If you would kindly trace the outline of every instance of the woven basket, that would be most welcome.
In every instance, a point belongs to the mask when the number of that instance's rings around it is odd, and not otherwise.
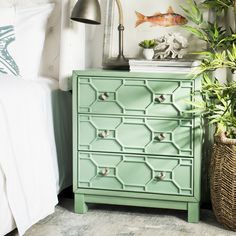
[[[211,198],[213,210],[218,221],[220,223],[227,228],[236,231],[236,145],[229,145],[217,142],[215,142],[213,149],[213,153],[211,161],[210,170],[210,184]]]

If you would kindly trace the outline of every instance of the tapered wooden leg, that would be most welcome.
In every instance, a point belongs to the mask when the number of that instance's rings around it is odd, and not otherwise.
[[[199,203],[188,203],[188,222],[191,223],[198,223],[199,221]]]
[[[87,204],[85,203],[84,196],[83,194],[75,194],[74,200],[75,212],[75,213],[82,214],[86,213],[88,210]]]

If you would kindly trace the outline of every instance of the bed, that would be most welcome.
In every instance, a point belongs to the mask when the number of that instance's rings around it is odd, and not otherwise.
[[[0,203],[1,207],[0,216],[0,222],[4,222],[0,227],[0,235],[4,235],[15,228],[13,217],[18,225],[18,230],[23,234],[25,229],[50,214],[54,212],[54,207],[57,203],[57,195],[59,191],[67,187],[71,184],[71,161],[70,124],[69,120],[71,111],[70,104],[70,94],[58,90],[58,82],[47,79],[39,79],[39,81],[18,81],[0,78],[0,129],[1,135],[0,142],[1,146],[0,155]]]
[[[72,158],[71,93],[60,89],[58,57],[54,47],[60,47],[59,38],[55,33],[45,39],[45,32],[53,32],[47,18],[53,14],[51,21],[54,25],[59,11],[54,4],[43,4],[26,6],[4,6],[4,12],[0,2],[0,15],[5,16],[0,19],[0,134],[0,236],[5,235],[17,227],[20,236],[24,234],[30,226],[54,212],[54,209],[58,202],[57,194],[72,184]],[[10,43],[1,40],[1,30],[8,29],[7,37],[12,40],[12,28],[8,25],[13,25],[19,43],[13,47],[19,51],[10,48],[6,51],[1,50],[4,46],[3,42]],[[27,14],[31,14],[34,19],[32,32],[30,25],[19,24],[27,19],[27,24],[31,24]],[[38,43],[30,46],[28,40],[32,40],[32,34]],[[52,53],[48,54],[49,44],[53,42]],[[13,15],[19,17],[13,22],[6,22],[6,19],[14,19]],[[5,65],[1,63],[5,52]],[[37,22],[40,27],[37,32]],[[57,42],[52,39],[56,36]],[[23,31],[25,35],[21,39]]]

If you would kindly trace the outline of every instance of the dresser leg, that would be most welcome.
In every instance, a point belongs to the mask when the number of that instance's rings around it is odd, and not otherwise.
[[[198,223],[199,221],[199,203],[188,203],[188,222],[191,223]]]
[[[85,203],[84,199],[84,195],[82,194],[75,194],[74,199],[75,213],[82,214],[86,213],[88,210],[87,204]]]

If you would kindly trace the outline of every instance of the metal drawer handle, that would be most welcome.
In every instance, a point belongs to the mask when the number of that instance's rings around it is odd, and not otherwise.
[[[107,100],[109,98],[109,94],[107,92],[103,92],[105,93],[99,95],[99,99],[103,101]]]
[[[107,176],[109,174],[109,170],[110,169],[107,168],[103,169],[100,173],[102,174],[100,175]]]
[[[159,135],[155,137],[155,140],[161,141],[165,140],[166,137],[164,133],[160,133]]]
[[[160,174],[160,175],[155,176],[155,179],[160,181],[161,179],[161,181],[165,179],[166,176],[165,175],[162,171]]]
[[[155,98],[155,102],[161,103],[165,101],[166,99],[164,95],[160,95],[160,96]]]
[[[99,137],[104,138],[108,137],[109,135],[109,131],[107,130],[105,130],[99,133]]]

